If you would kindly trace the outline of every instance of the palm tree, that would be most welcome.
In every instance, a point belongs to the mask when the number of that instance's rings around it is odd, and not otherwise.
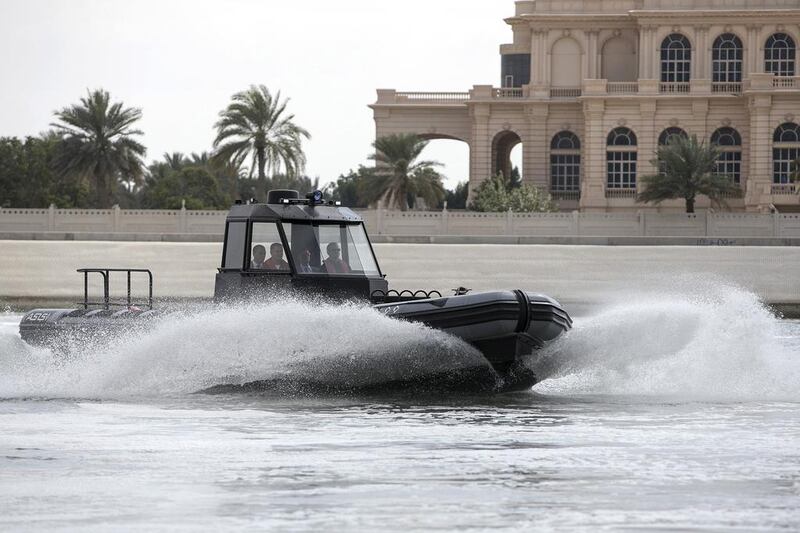
[[[429,143],[412,134],[396,134],[378,138],[373,144],[376,152],[369,157],[378,163],[370,172],[368,178],[364,180],[364,195],[366,200],[371,203],[382,200],[388,208],[408,209],[408,196],[421,197],[428,206],[436,206],[444,197],[446,193],[442,184],[442,177],[434,168],[442,164],[435,161],[416,161]]]
[[[791,164],[790,180],[796,184],[800,181],[800,156],[798,158],[792,161]],[[800,194],[800,188],[796,187],[798,194]]]
[[[725,198],[731,196],[741,196],[741,189],[733,181],[730,176],[721,175],[716,172],[716,165],[721,153],[716,146],[699,142],[696,136],[689,138],[681,136],[673,136],[667,145],[659,147],[656,159],[652,161],[653,166],[662,170],[659,174],[643,177],[644,191],[638,195],[637,202],[651,202],[658,204],[665,200],[683,198],[685,202],[687,213],[694,213],[696,196],[704,195],[717,205],[725,204]]]
[[[306,160],[302,147],[302,139],[311,139],[308,131],[294,123],[294,115],[287,112],[288,98],[282,101],[279,91],[274,97],[264,85],[253,85],[248,90],[234,94],[231,103],[219,114],[220,118],[215,125],[217,135],[214,141],[215,157],[218,161],[234,161],[240,164],[249,157],[251,160],[249,175],[250,179],[256,171],[260,186],[265,183],[268,170],[273,173],[284,172],[291,176],[297,175],[303,170]],[[259,194],[264,194],[263,187],[259,187]]]
[[[59,122],[52,124],[62,139],[53,164],[57,173],[63,177],[71,176],[89,180],[95,191],[97,207],[111,208],[113,192],[121,181],[132,183],[139,182],[143,173],[143,158],[147,149],[133,137],[143,134],[134,125],[142,116],[141,109],[124,107],[121,102],[112,103],[108,91],[100,89],[90,92],[77,104],[67,107],[54,113]]]

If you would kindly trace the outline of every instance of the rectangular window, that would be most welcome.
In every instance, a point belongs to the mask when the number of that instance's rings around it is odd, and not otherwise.
[[[572,192],[580,190],[580,155],[574,154],[551,154],[551,192]]]
[[[800,148],[775,148],[773,151],[773,184],[788,184],[792,183],[791,178],[793,161],[800,157]]]
[[[637,153],[624,151],[609,151],[607,154],[607,185],[609,189],[636,189],[637,160]]]
[[[501,72],[501,81],[504,87],[521,87],[530,83],[531,63],[531,54],[506,54],[502,56]],[[510,78],[512,85],[505,85]]]
[[[227,226],[225,249],[225,254],[223,268],[242,269],[245,254],[246,232],[246,221],[237,222],[229,222]]]
[[[736,185],[740,184],[741,180],[741,171],[742,153],[739,151],[726,151],[721,153],[719,159],[717,160],[715,170],[716,174],[730,177]]]

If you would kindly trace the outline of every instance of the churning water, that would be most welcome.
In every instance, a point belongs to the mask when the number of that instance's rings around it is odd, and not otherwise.
[[[0,529],[27,530],[190,529],[391,530],[551,528],[588,531],[625,529],[790,530],[800,529],[800,323],[775,319],[750,292],[715,284],[700,291],[627,295],[629,299],[576,319],[574,330],[529,362],[544,379],[532,392],[500,396],[283,397],[263,394],[201,395],[194,392],[223,384],[238,384],[300,374],[331,384],[364,385],[435,373],[446,368],[474,366],[479,355],[458,340],[420,326],[391,320],[367,308],[304,304],[290,301],[252,308],[189,310],[172,315],[146,331],[132,331],[93,349],[75,349],[67,360],[25,345],[17,336],[18,315],[0,315],[0,417]]]

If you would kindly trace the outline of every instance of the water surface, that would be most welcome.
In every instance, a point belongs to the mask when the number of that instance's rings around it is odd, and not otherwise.
[[[774,319],[750,293],[717,286],[701,294],[644,295],[577,319],[574,331],[529,363],[546,379],[530,392],[499,396],[407,395],[316,397],[282,397],[265,394],[195,395],[204,387],[294,372],[357,383],[436,371],[444,365],[472,365],[476,353],[452,338],[411,324],[396,323],[367,309],[308,306],[291,302],[259,308],[185,312],[145,335],[135,332],[98,351],[80,350],[68,361],[24,345],[17,336],[18,314],[0,316],[0,511],[0,529],[31,530],[187,529],[191,530],[265,528],[284,530],[516,530],[533,527],[591,531],[629,529],[779,531],[800,529],[800,323]]]

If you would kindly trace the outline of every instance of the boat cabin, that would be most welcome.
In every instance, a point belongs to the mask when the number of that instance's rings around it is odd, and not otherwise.
[[[387,291],[387,282],[378,265],[362,219],[349,208],[323,201],[321,193],[317,191],[301,199],[296,191],[270,191],[266,204],[251,203],[234,205],[227,216],[221,266],[216,277],[215,296],[216,301],[251,299],[296,292],[346,298],[370,299],[373,294]]]

